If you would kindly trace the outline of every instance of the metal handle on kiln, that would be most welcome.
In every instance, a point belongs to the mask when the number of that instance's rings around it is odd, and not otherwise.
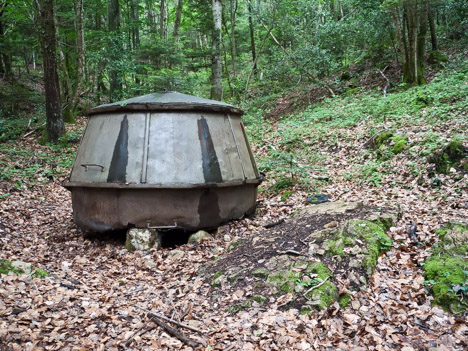
[[[100,167],[101,168],[101,172],[104,172],[104,166],[97,164],[81,164],[81,166],[85,168],[85,172],[89,171],[88,170],[88,167],[92,167],[92,166],[96,167]]]

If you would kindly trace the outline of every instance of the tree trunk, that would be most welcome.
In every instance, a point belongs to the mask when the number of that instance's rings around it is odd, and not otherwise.
[[[430,30],[431,39],[432,49],[433,51],[437,51],[438,49],[436,33],[435,29],[434,18],[434,13],[433,9],[429,6],[428,7],[428,18]]]
[[[11,61],[11,55],[3,53],[1,55],[0,66],[1,72],[4,76],[6,79],[11,81],[13,78],[13,74],[11,66],[12,66]],[[8,4],[4,3],[0,4],[0,35],[2,38],[5,34],[5,28],[3,22],[1,18]]]
[[[419,29],[417,39],[417,72],[416,76],[417,84],[421,85],[426,84],[426,80],[424,76],[425,70],[425,47],[427,31],[428,23],[428,5],[427,0],[421,0],[419,6],[420,4],[419,13]]]
[[[109,65],[110,65],[109,69],[110,89],[109,87],[110,100],[113,101],[121,99],[122,85],[122,76],[118,61],[122,49],[120,41],[119,28],[120,30],[120,15],[119,0],[109,0],[108,5],[108,18],[109,40]]]
[[[166,28],[166,14],[167,0],[160,0],[160,14],[159,23],[160,27],[159,32],[160,30],[160,38],[162,39],[166,39],[166,33],[167,35]]]
[[[232,71],[234,78],[235,79],[237,75],[237,62],[236,64],[237,56],[237,50],[235,34],[236,18],[236,14],[238,5],[238,1],[236,0],[230,0],[230,14],[231,30],[230,34],[231,40],[231,53],[232,67]]]
[[[258,72],[257,65],[257,58],[255,46],[254,32],[253,19],[253,12],[252,5],[250,1],[248,1],[249,21],[250,40],[252,57],[253,63],[253,71],[254,77],[256,77]]]
[[[212,83],[211,94],[211,99],[218,100],[222,100],[222,62],[221,47],[222,33],[221,29],[222,25],[222,5],[221,0],[212,0],[212,5],[213,21],[214,25],[213,29],[212,52],[212,72],[211,79]]]
[[[175,43],[177,44],[178,42],[179,40],[179,32],[180,28],[182,11],[183,5],[183,0],[177,0],[177,6],[175,18],[174,29],[173,34]],[[177,47],[177,45],[176,44],[176,49]]]
[[[64,124],[61,107],[60,89],[57,69],[56,46],[56,36],[54,12],[54,5],[53,0],[36,0],[36,4],[39,14],[38,18],[41,26],[41,30],[39,36],[43,55],[44,75],[45,90],[46,110],[46,140],[56,143],[65,132]]]
[[[147,16],[147,24],[148,26],[152,37],[154,38],[155,34],[157,31],[156,22],[156,18],[155,13],[153,10],[153,1],[149,0],[146,0]]]

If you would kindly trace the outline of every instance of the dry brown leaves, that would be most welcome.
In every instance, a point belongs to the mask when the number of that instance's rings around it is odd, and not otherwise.
[[[455,190],[461,186],[448,177],[442,179],[443,185],[437,189],[418,185],[416,177],[407,170],[408,155],[400,154],[391,161],[395,171],[387,177],[378,189],[343,176],[360,157],[361,146],[367,137],[367,127],[364,123],[356,129],[340,131],[352,141],[342,143],[338,152],[330,153],[327,164],[331,184],[324,191],[332,198],[349,201],[361,201],[374,206],[400,205],[403,215],[401,221],[391,231],[394,247],[379,259],[378,265],[367,291],[353,293],[350,306],[343,310],[336,304],[327,310],[313,316],[299,315],[297,310],[281,311],[277,309],[285,297],[273,298],[265,307],[257,305],[231,316],[227,311],[236,295],[213,296],[209,285],[198,272],[202,266],[224,253],[230,242],[259,231],[259,226],[286,217],[305,202],[306,193],[298,191],[287,202],[296,206],[282,206],[278,197],[262,198],[262,206],[257,217],[232,223],[224,228],[213,241],[199,246],[186,245],[174,250],[129,253],[123,247],[122,238],[84,238],[73,224],[69,193],[57,181],[15,192],[0,202],[0,259],[27,261],[51,274],[45,279],[32,279],[25,275],[9,275],[0,277],[0,350],[157,350],[192,349],[152,323],[142,309],[152,310],[196,328],[202,332],[181,329],[183,333],[202,344],[202,349],[213,350],[426,350],[434,346],[439,350],[462,350],[467,348],[467,318],[451,316],[436,306],[431,306],[431,298],[426,294],[420,264],[427,255],[427,246],[413,246],[406,233],[411,219],[418,224],[418,239],[428,244],[434,241],[434,230],[449,220],[468,220],[468,209],[462,206],[467,200],[466,177],[461,192]],[[461,126],[441,125],[438,133],[444,135]],[[416,140],[422,130],[407,130],[406,134]],[[37,148],[37,144],[29,139],[24,147]]]

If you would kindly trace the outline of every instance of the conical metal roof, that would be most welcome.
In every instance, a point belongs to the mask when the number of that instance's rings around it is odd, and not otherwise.
[[[173,110],[196,111],[208,111],[233,113],[242,115],[243,111],[229,104],[222,102],[198,97],[181,93],[168,91],[169,92],[158,92],[145,95],[113,103],[101,105],[89,110],[88,115],[92,115],[100,113],[116,112],[145,111],[164,111]]]

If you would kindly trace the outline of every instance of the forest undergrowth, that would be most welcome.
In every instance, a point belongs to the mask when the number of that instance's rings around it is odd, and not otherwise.
[[[260,170],[267,175],[259,190],[259,207],[254,217],[233,222],[220,228],[212,241],[146,252],[129,252],[124,249],[122,236],[110,235],[84,237],[73,223],[70,194],[61,185],[68,175],[85,119],[67,127],[69,136],[60,146],[38,145],[37,134],[21,131],[15,141],[0,143],[0,260],[27,262],[49,275],[45,278],[13,273],[0,275],[0,350],[170,350],[191,348],[152,323],[145,313],[150,310],[192,326],[182,331],[208,350],[429,350],[465,350],[468,346],[467,312],[452,314],[432,304],[431,283],[424,278],[422,267],[431,247],[439,240],[435,231],[448,222],[468,223],[468,180],[466,155],[458,164],[448,165],[445,174],[437,170],[436,157],[452,141],[464,148],[468,147],[468,65],[466,61],[455,70],[441,72],[428,85],[391,91],[384,98],[381,91],[354,91],[324,99],[297,112],[292,112],[275,119],[265,118],[265,111],[250,109],[244,119]],[[241,298],[242,291],[213,299],[211,284],[200,273],[201,267],[224,256],[232,242],[257,234],[268,224],[290,216],[306,205],[306,198],[317,193],[324,193],[333,201],[358,201],[370,206],[396,208],[401,214],[400,219],[389,231],[393,247],[378,259],[376,270],[366,290],[352,293],[349,305],[344,308],[337,303],[319,313],[301,315],[298,310],[281,308],[282,296],[273,297],[265,304],[254,304],[233,314],[229,307]],[[409,235],[409,229],[415,225],[416,238]]]

